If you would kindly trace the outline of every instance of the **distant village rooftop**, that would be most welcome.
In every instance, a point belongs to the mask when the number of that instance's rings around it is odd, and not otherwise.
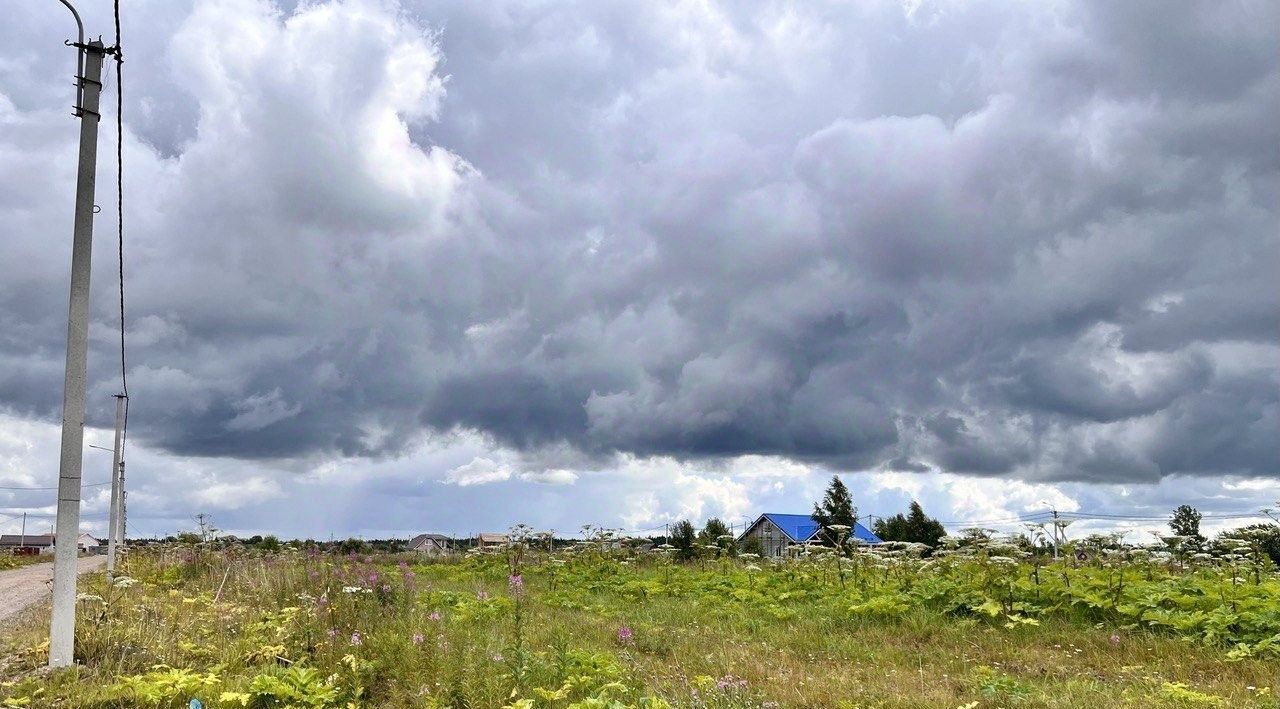
[[[752,538],[758,539],[764,556],[773,557],[784,556],[788,547],[818,541],[820,527],[809,514],[775,513],[763,513],[736,540],[740,544]],[[850,535],[865,544],[882,544],[883,540],[860,523],[855,523]]]

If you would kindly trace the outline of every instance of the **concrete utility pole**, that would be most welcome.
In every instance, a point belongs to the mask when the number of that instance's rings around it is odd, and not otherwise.
[[[123,479],[123,464],[121,458],[122,438],[126,397],[122,394],[116,395],[116,418],[112,467],[108,549],[106,566],[109,575],[114,573],[116,564],[117,545],[121,539]]]
[[[1045,499],[1041,499],[1037,504],[1046,508],[1051,512],[1052,518],[1052,525],[1054,556],[1055,561],[1059,558],[1059,539],[1061,530],[1059,523],[1059,513],[1055,506]]]
[[[85,44],[81,30],[82,75],[77,77],[80,99],[76,112],[81,121],[73,238],[67,344],[57,506],[57,531],[62,540],[55,540],[53,606],[50,630],[49,666],[57,668],[73,664],[74,648],[78,535],[79,530],[85,401],[91,258],[97,143],[102,64],[107,51],[100,40]]]
[[[119,464],[120,496],[119,506],[120,506],[117,543],[122,550],[126,546],[127,514],[127,489],[125,481],[125,473],[126,467],[125,462],[122,457]]]
[[[1056,509],[1052,509],[1053,524],[1054,536],[1053,534],[1054,552],[1054,559],[1059,560],[1059,537],[1060,531],[1058,523],[1058,512]]]

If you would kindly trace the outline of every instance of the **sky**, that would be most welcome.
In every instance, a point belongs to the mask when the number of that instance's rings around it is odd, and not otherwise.
[[[502,530],[519,522],[568,534],[587,524],[641,531],[718,516],[740,526],[763,512],[807,512],[833,474],[844,477],[863,516],[899,513],[913,498],[948,525],[999,524],[1050,508],[1155,518],[1186,502],[1213,516],[1253,512],[1280,499],[1280,286],[1280,5],[1264,0],[1166,2],[1057,1],[681,2],[126,0],[123,7],[124,221],[130,411],[127,453],[130,534],[151,536],[193,528],[200,512],[226,532],[320,539]],[[14,4],[0,28],[0,532],[48,527],[56,485],[77,133],[69,14],[53,1]],[[119,378],[114,122],[104,119],[99,144],[86,443],[109,447]],[[85,529],[104,529],[110,453],[85,448]],[[88,34],[111,40],[110,2],[81,0]],[[1137,541],[1159,521],[1082,521],[1071,533],[1120,529]],[[103,112],[114,115],[116,80],[109,62]]]

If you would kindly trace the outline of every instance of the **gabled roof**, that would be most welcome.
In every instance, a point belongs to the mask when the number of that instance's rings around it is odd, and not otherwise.
[[[852,531],[853,536],[863,543],[872,544],[881,544],[885,541],[879,537],[860,523],[855,523],[854,528]]]
[[[777,527],[794,543],[802,543],[808,541],[817,535],[819,528],[817,524],[809,514],[764,513],[761,517],[770,521]],[[852,535],[862,542],[869,544],[883,544],[883,540],[859,523],[855,523]]]
[[[0,535],[0,545],[7,546],[19,546],[24,545],[30,547],[36,547],[51,546],[55,543],[52,535],[27,534],[26,536],[15,534],[7,534],[5,535]]]
[[[802,543],[813,537],[818,532],[818,525],[809,514],[764,513],[763,517],[771,522],[781,530],[793,543]]]
[[[448,537],[438,534],[421,534],[414,537],[408,544],[408,548],[413,549],[424,546],[429,542],[434,542],[442,546],[446,546],[450,541]]]

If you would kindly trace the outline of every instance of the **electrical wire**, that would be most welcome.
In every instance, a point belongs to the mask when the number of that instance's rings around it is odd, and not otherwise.
[[[1018,516],[1002,518],[972,520],[942,521],[945,526],[962,527],[978,526],[996,524],[1011,524],[1031,522],[1041,522],[1052,519],[1052,512],[1044,511]]]
[[[1131,515],[1104,513],[1072,512],[1059,512],[1060,517],[1068,518],[1120,521],[1167,521],[1171,515]],[[1201,520],[1225,520],[1255,518],[1264,516],[1259,512],[1253,513],[1229,513],[1201,514]]]
[[[117,245],[119,298],[120,355],[121,391],[124,398],[124,404],[118,453],[120,469],[113,471],[113,476],[119,476],[123,485],[124,451],[126,443],[130,400],[127,379],[124,250],[123,187],[123,93],[122,70],[123,59],[120,0],[114,0],[113,11],[115,35],[116,98],[117,176],[117,218],[118,238]],[[120,490],[121,498],[121,525],[123,530],[123,486]]]
[[[29,518],[40,518],[53,519],[58,516],[54,513],[48,513],[50,514],[26,512],[26,516]],[[99,513],[83,513],[79,516],[82,518],[100,518],[107,517],[109,513],[105,512]],[[24,513],[20,513],[14,516],[14,518],[20,517]],[[3,514],[12,514],[7,512]]]
[[[123,192],[123,92],[122,74],[123,54],[121,39],[120,0],[114,0],[114,7],[116,87],[117,179],[118,274],[119,290],[120,358],[120,366],[122,393],[125,399],[121,438],[121,456],[127,436],[127,430],[129,407],[129,397],[127,377],[126,344],[125,282],[124,277]]]
[[[41,487],[1,486],[0,491],[50,491],[59,489],[55,486]],[[82,487],[93,487],[111,485],[110,481],[96,483],[82,484]]]
[[[1151,514],[1147,515],[1080,511],[1057,511],[1056,519],[1079,521],[1150,522],[1168,522],[1169,515]],[[949,521],[940,522],[946,526],[959,527],[995,524],[1038,523],[1055,519],[1055,512],[1044,511],[1019,516],[997,519]],[[1221,512],[1221,513],[1204,513],[1200,519],[1207,521],[1250,519],[1264,517],[1261,512]]]

